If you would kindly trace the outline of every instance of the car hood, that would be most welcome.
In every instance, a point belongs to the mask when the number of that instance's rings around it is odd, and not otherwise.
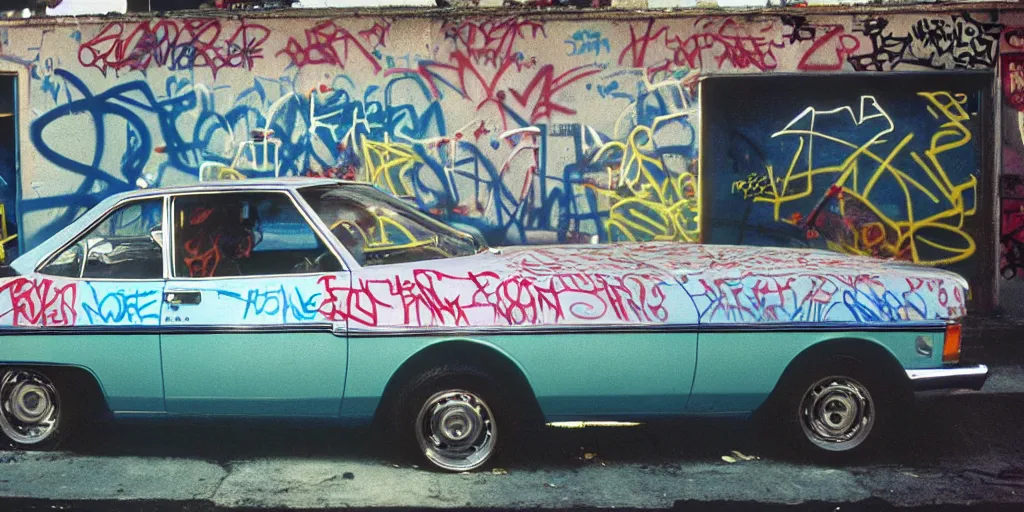
[[[329,302],[347,301],[343,306],[351,327],[404,326],[492,327],[515,325],[553,325],[557,324],[668,325],[836,322],[865,324],[953,320],[965,314],[967,282],[957,274],[933,268],[818,250],[667,243],[629,243],[607,245],[529,246],[495,249],[473,256],[367,268],[355,272],[351,290],[325,290]],[[399,310],[388,314],[378,314],[387,309]],[[359,315],[372,309],[375,315]]]
[[[514,265],[523,261],[543,261],[548,258],[556,267],[565,266],[582,270],[593,270],[595,265],[618,269],[618,263],[624,263],[627,269],[650,268],[681,275],[690,272],[727,272],[734,271],[772,275],[783,275],[809,272],[866,273],[896,270],[922,272],[958,278],[966,285],[966,281],[957,274],[908,262],[844,254],[818,249],[691,244],[668,242],[649,242],[587,245],[521,246],[493,249],[487,253],[496,259]]]

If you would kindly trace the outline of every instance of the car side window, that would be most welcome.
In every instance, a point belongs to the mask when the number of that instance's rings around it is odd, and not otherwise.
[[[360,266],[370,266],[440,259],[475,254],[482,248],[470,235],[459,232],[418,212],[411,206],[368,185],[334,185],[302,188],[299,193],[330,230],[332,235],[346,248]]]
[[[339,261],[319,237],[286,194],[274,192],[257,193],[198,194],[177,197],[173,203],[174,233],[174,277],[185,278],[278,275],[337,271],[343,269]]]
[[[160,244],[163,207],[163,198],[155,198],[130,203],[116,209],[91,230],[82,236],[38,271],[43,274],[54,276],[99,279],[162,279],[163,257]]]

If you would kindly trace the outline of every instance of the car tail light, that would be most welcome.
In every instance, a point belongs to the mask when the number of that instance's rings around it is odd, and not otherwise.
[[[958,323],[951,323],[946,325],[942,359],[943,362],[955,362],[959,361],[961,349],[961,325]]]

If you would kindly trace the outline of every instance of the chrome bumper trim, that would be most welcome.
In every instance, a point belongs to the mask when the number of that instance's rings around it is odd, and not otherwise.
[[[969,389],[980,390],[986,381],[989,371],[987,365],[976,365],[974,366],[961,366],[933,369],[916,369],[906,370],[907,375],[910,380],[915,391],[919,391],[939,389]]]

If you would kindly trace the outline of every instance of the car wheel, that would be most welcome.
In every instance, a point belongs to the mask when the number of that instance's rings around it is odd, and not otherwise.
[[[506,429],[510,427],[508,401],[499,393],[497,383],[484,372],[472,367],[459,365],[446,365],[423,372],[409,382],[401,392],[393,415],[398,444],[403,447],[405,452],[438,469],[454,472],[472,471],[483,467],[497,458],[500,448],[499,441],[507,437]]]
[[[41,450],[51,449],[57,446],[64,438],[72,419],[71,408],[63,403],[59,387],[47,373],[35,369],[17,368],[0,368],[0,433],[13,446],[20,449]]]
[[[782,441],[781,445],[791,454],[796,453],[823,462],[847,462],[891,444],[908,417],[907,413],[913,397],[906,383],[877,366],[870,366],[853,357],[838,356],[804,366],[783,377],[773,404],[761,419],[774,439]]]

